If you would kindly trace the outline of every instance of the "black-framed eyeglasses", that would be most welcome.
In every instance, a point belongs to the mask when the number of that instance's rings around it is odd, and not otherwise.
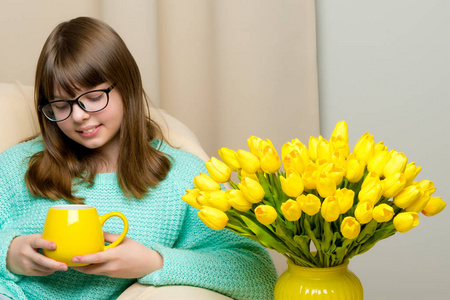
[[[47,119],[54,122],[59,122],[67,119],[71,114],[73,110],[73,104],[77,103],[80,108],[87,112],[91,113],[100,111],[104,109],[108,105],[109,101],[109,94],[116,85],[115,83],[106,89],[100,89],[87,92],[79,96],[75,99],[71,100],[49,100],[49,103],[43,105],[38,108],[40,112],[44,114]]]

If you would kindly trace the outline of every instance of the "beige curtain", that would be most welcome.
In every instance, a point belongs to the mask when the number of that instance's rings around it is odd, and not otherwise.
[[[101,5],[101,17],[115,28],[123,36],[139,63],[147,91],[154,103],[186,124],[198,137],[207,153],[215,157],[220,146],[233,149],[246,148],[246,139],[251,135],[271,139],[277,149],[281,149],[283,143],[297,137],[306,143],[311,135],[319,135],[318,93],[316,55],[315,4],[314,0],[198,0],[120,1],[102,0]]]

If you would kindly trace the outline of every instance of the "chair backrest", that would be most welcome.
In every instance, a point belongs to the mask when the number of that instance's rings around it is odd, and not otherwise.
[[[33,95],[33,87],[23,85],[16,81],[11,83],[0,83],[0,152],[29,137],[38,133],[39,129],[37,118],[34,110]],[[188,127],[178,120],[162,110],[155,108],[151,108],[151,118],[159,124],[167,140],[174,146],[180,148],[197,156],[206,161],[209,157],[202,148],[196,136]]]

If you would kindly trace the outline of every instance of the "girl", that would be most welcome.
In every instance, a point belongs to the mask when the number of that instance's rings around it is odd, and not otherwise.
[[[203,161],[181,150],[173,148],[163,141],[159,127],[149,117],[147,98],[143,90],[138,67],[123,41],[112,28],[98,20],[82,17],[61,24],[54,29],[45,43],[37,65],[35,95],[41,135],[11,148],[0,154],[0,295],[15,299],[116,299],[134,282],[150,286],[184,286],[183,291],[189,290],[189,286],[200,287],[208,299],[231,297],[237,299],[272,299],[276,273],[273,265],[266,251],[252,241],[226,230],[214,231],[205,226],[199,219],[195,210],[180,199],[186,188],[192,188],[192,178],[200,172],[205,172]],[[46,214],[51,205],[68,203],[83,203],[95,206],[100,214],[117,210],[125,214],[130,225],[127,237],[119,246],[99,253],[74,257],[72,261],[91,265],[73,268],[42,255],[42,249],[54,249],[58,246],[52,241],[42,239],[41,234]],[[105,223],[105,241],[113,242],[122,229],[121,221],[112,220]],[[189,292],[182,292],[187,300]]]

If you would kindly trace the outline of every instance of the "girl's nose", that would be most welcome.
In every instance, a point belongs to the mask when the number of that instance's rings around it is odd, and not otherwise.
[[[72,110],[72,117],[74,121],[79,122],[80,122],[89,118],[90,116],[90,114],[82,109],[77,103],[73,103]],[[80,103],[80,105],[84,105],[82,104]]]

